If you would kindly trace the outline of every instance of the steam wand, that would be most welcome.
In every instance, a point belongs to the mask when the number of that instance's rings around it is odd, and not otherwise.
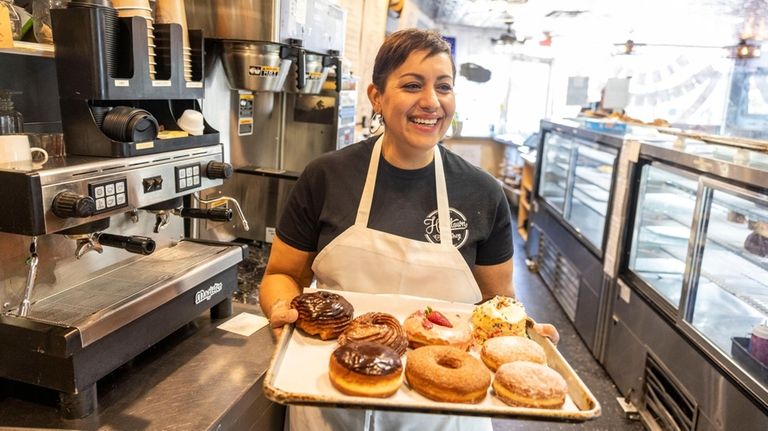
[[[26,260],[26,264],[29,265],[25,288],[19,310],[19,316],[23,317],[27,316],[31,304],[30,300],[36,277],[39,260],[37,252],[37,236],[33,236],[29,249],[30,257]]]
[[[192,197],[199,203],[209,205],[216,204],[222,202],[231,202],[234,206],[242,222],[244,230],[249,231],[249,225],[243,212],[237,200],[234,198],[227,196],[222,196],[212,199],[208,200],[202,199],[198,197],[193,194]]]

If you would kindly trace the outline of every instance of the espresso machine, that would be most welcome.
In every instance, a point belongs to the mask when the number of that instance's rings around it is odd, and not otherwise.
[[[139,17],[118,18],[109,1],[73,0],[66,9],[51,11],[56,49],[55,68],[47,64],[24,84],[33,89],[35,79],[56,80],[66,152],[50,158],[42,167],[0,165],[0,300],[0,345],[0,378],[58,391],[61,414],[66,418],[82,418],[92,413],[98,406],[97,381],[209,309],[214,320],[232,314],[232,294],[237,286],[236,267],[247,251],[244,245],[191,239],[191,219],[223,224],[233,221],[233,206],[246,230],[248,226],[236,200],[222,195],[214,201],[197,196],[201,191],[221,186],[233,173],[217,131],[204,120],[201,133],[186,133],[175,123],[184,110],[200,111],[200,99],[204,97],[203,40],[200,30],[189,30],[192,71],[186,74],[183,67],[182,28],[179,24],[155,24],[154,39],[158,49],[156,65],[149,64],[147,21]],[[26,61],[19,57],[13,59],[23,70]]]
[[[209,91],[202,110],[207,115],[218,116],[222,140],[228,142],[234,174],[225,185],[202,192],[205,197],[213,199],[220,195],[234,196],[244,203],[251,229],[246,232],[241,224],[198,222],[199,237],[222,240],[243,239],[259,242],[270,242],[279,214],[299,175],[309,161],[322,154],[352,143],[354,136],[354,118],[356,94],[353,81],[343,72],[342,61],[344,38],[345,12],[331,0],[283,1],[238,0],[225,2],[210,0],[192,0],[186,2],[187,19],[191,26],[204,29],[207,68],[206,87]]]

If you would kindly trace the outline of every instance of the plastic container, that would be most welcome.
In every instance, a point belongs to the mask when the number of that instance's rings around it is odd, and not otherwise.
[[[751,336],[749,348],[750,354],[764,366],[768,366],[768,324],[764,323],[754,327]]]
[[[204,119],[202,113],[195,110],[185,110],[177,121],[177,125],[183,130],[194,136],[202,135],[204,131]]]
[[[585,119],[584,124],[585,128],[596,131],[603,132],[619,134],[625,134],[627,131],[627,124],[623,122],[613,120],[605,119]]]
[[[6,135],[23,133],[23,115],[19,112],[15,110],[12,98],[12,94],[21,94],[20,92],[8,90],[0,90],[0,135]]]
[[[35,38],[39,43],[53,44],[53,39],[51,25],[50,9],[65,8],[69,2],[69,0],[33,0],[32,4],[34,27],[33,27]]]

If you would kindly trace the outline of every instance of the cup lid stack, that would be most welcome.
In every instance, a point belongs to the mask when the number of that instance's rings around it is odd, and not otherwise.
[[[113,0],[114,7],[118,13],[118,17],[131,17],[136,16],[146,19],[147,29],[148,53],[149,71],[150,79],[154,80],[156,76],[156,56],[155,49],[156,47],[154,33],[154,19],[150,5],[149,0]]]

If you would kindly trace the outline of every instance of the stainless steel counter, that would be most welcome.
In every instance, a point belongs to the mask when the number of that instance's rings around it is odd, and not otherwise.
[[[101,430],[283,430],[284,408],[269,401],[262,394],[262,380],[274,348],[274,341],[269,328],[263,328],[249,338],[216,328],[226,320],[211,321],[206,313],[98,382],[99,404],[98,410],[87,418],[79,420],[61,420],[57,410],[57,393],[0,379],[0,427]],[[236,303],[234,317],[242,312],[262,314],[258,306]]]

